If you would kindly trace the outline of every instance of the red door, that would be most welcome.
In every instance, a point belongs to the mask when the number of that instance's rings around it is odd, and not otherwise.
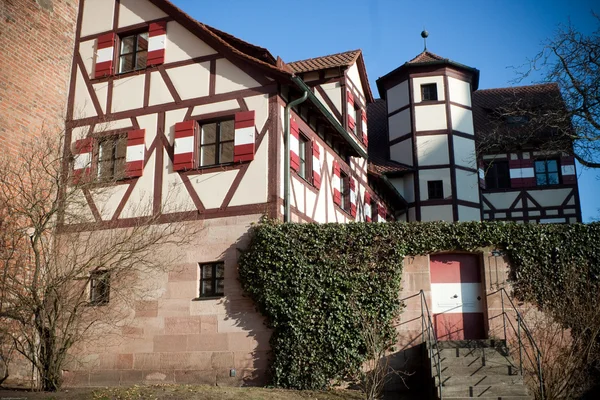
[[[484,339],[485,335],[482,284],[481,273],[477,256],[462,254],[443,254],[430,256],[431,289],[432,293],[432,310],[437,337],[441,340],[465,340]]]

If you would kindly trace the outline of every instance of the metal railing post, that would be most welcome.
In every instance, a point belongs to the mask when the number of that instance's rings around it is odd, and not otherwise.
[[[538,372],[539,376],[540,394],[541,400],[545,400],[544,386],[543,375],[541,361],[541,354],[539,350],[538,349],[537,354]]]
[[[520,315],[517,311],[517,332],[519,347],[519,358],[520,370],[520,374],[523,375],[522,358],[522,346],[520,334],[521,328],[521,322]]]
[[[503,289],[500,291],[501,295],[501,304],[502,308],[503,324],[503,330],[504,334],[505,346],[507,346],[507,342],[506,325],[506,316],[504,304],[504,298],[503,292],[504,294],[504,289]]]
[[[420,290],[420,295],[421,311],[421,315],[422,335],[422,340],[425,344],[425,318],[423,300],[423,290]]]

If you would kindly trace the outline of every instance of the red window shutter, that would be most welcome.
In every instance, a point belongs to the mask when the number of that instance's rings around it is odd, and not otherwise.
[[[523,187],[522,180],[521,164],[521,160],[518,160],[510,159],[509,162],[510,175],[511,185],[512,188],[516,188]]]
[[[300,166],[299,149],[299,130],[298,125],[294,118],[290,118],[290,164],[291,168],[295,171],[299,171]]]
[[[371,222],[371,197],[369,192],[365,192],[364,195],[364,211],[365,221],[367,222]]]
[[[166,33],[167,21],[162,21],[149,24],[149,38],[148,45],[147,66],[159,65],[164,63],[166,44]]]
[[[254,159],[255,151],[255,110],[250,111],[238,112],[235,116],[235,129],[234,152],[234,162],[240,162],[251,161]]]
[[[334,161],[333,164],[333,175],[332,179],[333,193],[333,199],[334,203],[338,205],[338,206],[341,205],[341,195],[340,191],[341,185],[341,178],[340,167],[338,163],[339,162]]]
[[[312,146],[313,157],[312,161],[313,183],[316,189],[320,189],[321,183],[321,174],[320,151],[320,146],[315,139],[314,141],[313,139]]]
[[[381,222],[385,222],[386,220],[387,211],[384,204],[382,203],[378,203],[378,217],[379,215],[378,221]]]
[[[363,143],[366,145],[364,146],[368,146],[368,131],[367,118],[367,114],[366,110],[362,110],[361,114],[362,114],[362,125]]]
[[[97,42],[96,60],[94,78],[100,78],[112,75],[114,72],[113,61],[114,63],[115,34],[111,32],[98,37]]]
[[[72,184],[78,184],[89,181],[91,177],[93,144],[93,138],[90,137],[78,140],[73,145],[72,151],[73,157],[73,165]]]
[[[563,184],[577,184],[577,177],[576,173],[575,160],[573,156],[567,156],[560,159],[560,170]]]
[[[137,130],[128,131],[126,157],[126,175],[129,177],[140,177],[143,173],[145,153],[145,142],[144,144],[145,129],[141,129]]]
[[[350,200],[350,210],[352,217],[356,217],[357,211],[357,206],[356,185],[356,180],[353,178],[349,178]]]
[[[522,187],[531,187],[536,186],[536,181],[534,167],[534,160],[530,159],[523,159],[520,164],[521,166],[521,175],[522,173],[521,183]]]
[[[195,143],[195,139],[198,128],[198,123],[194,120],[177,123],[175,127],[174,154],[173,171],[181,171],[191,169],[195,167],[194,157]]]
[[[353,116],[355,112],[354,101],[354,97],[351,91],[347,89],[347,124],[348,130],[352,131],[354,130],[356,121],[355,121]]]

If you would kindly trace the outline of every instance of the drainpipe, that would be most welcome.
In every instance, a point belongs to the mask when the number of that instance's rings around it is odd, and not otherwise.
[[[284,222],[291,222],[290,212],[291,208],[290,199],[290,185],[291,181],[290,170],[290,109],[295,106],[305,101],[308,97],[308,91],[305,90],[302,97],[291,102],[285,106],[284,113]]]

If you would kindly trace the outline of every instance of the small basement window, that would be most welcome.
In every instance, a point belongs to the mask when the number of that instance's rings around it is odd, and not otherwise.
[[[428,181],[428,199],[442,199],[444,198],[443,187],[443,181],[441,180],[438,180],[434,181]]]
[[[422,101],[438,101],[437,84],[435,83],[431,83],[429,84],[422,84],[421,87],[421,97]]]
[[[119,73],[123,73],[143,69],[145,69],[147,64],[148,42],[148,32],[143,32],[141,33],[125,36],[120,38],[119,65]]]
[[[90,305],[103,305],[109,303],[110,283],[110,272],[101,270],[103,271],[93,271],[90,275]]]
[[[201,273],[200,286],[200,297],[219,297],[224,295],[224,262],[216,262],[210,263],[200,264]]]

